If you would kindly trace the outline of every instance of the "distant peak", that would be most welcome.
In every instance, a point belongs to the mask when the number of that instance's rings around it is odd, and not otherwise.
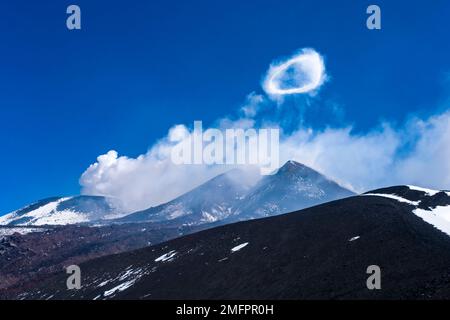
[[[293,160],[289,160],[278,170],[277,174],[280,175],[284,176],[286,175],[291,176],[312,177],[318,177],[320,176],[326,179],[329,179],[321,173],[312,168],[301,163],[297,162]]]
[[[312,170],[311,168],[307,167],[307,166],[293,160],[290,160],[286,162],[280,169],[281,172],[288,171],[290,171],[300,169],[308,169]]]
[[[286,162],[284,166],[304,166],[304,165],[300,163],[293,160],[290,160]]]

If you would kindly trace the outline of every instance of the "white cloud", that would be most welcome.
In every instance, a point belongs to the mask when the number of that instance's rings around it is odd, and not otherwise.
[[[416,140],[412,151],[406,157],[401,157],[395,167],[398,183],[403,182],[409,184],[422,185],[430,188],[441,189],[450,189],[450,110],[445,113],[433,116],[427,120],[415,119],[407,126],[403,135],[412,137]]]
[[[244,117],[247,118],[252,118],[256,116],[265,100],[264,96],[252,92],[252,93],[247,96],[246,103],[242,106],[240,110]]]
[[[325,65],[322,56],[313,49],[302,49],[300,52],[288,59],[277,63],[272,64],[267,72],[263,85],[264,90],[268,95],[276,97],[285,95],[311,93],[317,91],[324,82],[326,78],[325,69]]]
[[[385,186],[404,184],[410,184],[439,189],[450,189],[450,111],[440,115],[433,116],[425,120],[413,119],[400,128],[395,129],[390,124],[385,124],[364,134],[355,134],[350,127],[340,128],[331,128],[321,131],[302,128],[283,138],[280,143],[280,152],[281,164],[288,160],[296,160],[317,170],[358,193]],[[115,150],[98,157],[97,162],[89,167],[83,174],[80,180],[83,194],[109,195],[121,199],[130,211],[138,210],[166,202],[186,192],[211,178],[232,168],[232,166],[174,165],[170,159],[171,143],[165,138],[152,147],[147,153],[134,158],[119,156]],[[218,122],[227,127],[247,127],[253,122],[242,119],[234,121],[227,119]],[[188,138],[191,133],[183,126],[175,126],[170,130],[168,135]]]
[[[393,185],[411,184],[439,189],[450,189],[450,111],[443,114],[433,116],[425,120],[416,118],[410,121],[400,128],[395,129],[391,126],[386,124],[365,134],[353,134],[351,128],[327,129],[319,132],[309,129],[300,129],[285,139],[281,144],[282,160],[292,159],[297,160],[318,170],[356,191],[361,192],[376,188]]]
[[[80,179],[83,194],[98,195],[106,195],[120,199],[123,205],[127,210],[132,211],[143,209],[169,201],[195,187],[227,169],[222,167],[211,167],[200,165],[181,166],[173,164],[170,157],[171,145],[167,142],[161,142],[151,148],[147,153],[134,158],[123,156],[118,156],[117,152],[113,150],[97,158],[97,162],[91,165],[82,175]]]
[[[98,157],[97,162],[91,165],[82,175],[80,179],[83,194],[108,196],[119,199],[122,206],[130,212],[148,208],[167,202],[198,186],[217,175],[237,167],[241,168],[246,174],[240,176],[239,184],[250,185],[255,184],[259,177],[255,174],[259,172],[255,166],[239,165],[213,165],[201,164],[177,165],[172,161],[171,154],[173,147],[178,144],[186,143],[190,144],[195,133],[183,125],[176,125],[169,130],[167,136],[150,148],[148,152],[135,158],[124,156],[118,156],[117,151],[112,150]],[[239,119],[235,121],[228,119],[223,119],[218,122],[220,128],[238,128],[245,129],[253,126],[253,121],[249,119]]]

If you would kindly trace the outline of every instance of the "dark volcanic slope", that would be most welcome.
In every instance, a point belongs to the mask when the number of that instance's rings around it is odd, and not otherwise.
[[[36,232],[23,235],[16,233],[11,235],[0,237],[0,299],[11,294],[25,285],[33,287],[34,283],[38,283],[53,273],[63,269],[67,265],[80,263],[95,258],[132,250],[163,242],[187,234],[202,230],[202,226],[181,228],[170,224],[142,223],[138,224],[128,224],[99,227],[79,226],[70,225],[53,227],[49,226],[42,228],[43,232]],[[0,232],[5,231],[6,227],[0,227]]]
[[[285,299],[337,299],[380,298],[397,299],[450,298],[450,237],[436,229],[411,212],[415,207],[407,203],[379,196],[357,196],[321,205],[294,213],[252,221],[242,222],[204,231],[154,246],[131,252],[95,259],[81,265],[83,289],[76,291],[69,291],[65,289],[66,277],[63,271],[31,292],[22,295],[18,298],[39,299],[47,298],[118,299],[264,299],[268,298]],[[376,264],[382,268],[382,290],[371,290],[366,289],[367,266]],[[428,208],[449,203],[448,194],[440,193],[430,200]],[[378,193],[399,193],[405,191],[406,186],[390,190],[377,190]],[[423,201],[428,198],[425,194],[414,192],[412,196],[421,196]],[[236,252],[231,249],[249,243]]]

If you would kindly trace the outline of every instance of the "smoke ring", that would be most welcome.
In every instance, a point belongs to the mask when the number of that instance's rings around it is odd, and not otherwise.
[[[297,54],[287,60],[277,64],[272,64],[268,71],[264,84],[264,90],[270,95],[281,95],[302,94],[314,91],[322,85],[326,77],[325,74],[325,67],[323,59],[319,53],[312,49],[303,49]],[[288,81],[300,83],[298,86],[285,88],[283,87],[283,83],[288,82]],[[295,74],[288,76],[287,71],[291,68],[295,69]]]

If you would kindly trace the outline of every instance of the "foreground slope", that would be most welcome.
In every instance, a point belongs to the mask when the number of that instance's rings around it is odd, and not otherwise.
[[[403,186],[373,191],[369,194],[343,199],[289,214],[268,218],[237,223],[200,232],[151,247],[92,260],[80,265],[82,272],[82,290],[66,290],[67,275],[62,271],[47,281],[15,297],[23,299],[190,299],[357,299],[407,299],[450,298],[450,237],[422,217],[438,215],[444,220],[449,217],[435,211],[437,207],[449,209],[450,197],[448,193],[423,191],[416,188]],[[377,265],[381,268],[382,290],[368,290],[366,286],[367,277],[366,270],[369,265]]]
[[[151,223],[133,224],[113,225],[98,227],[71,225],[50,227],[48,226],[40,228],[36,227],[0,227],[0,300],[5,294],[9,295],[24,285],[31,285],[39,282],[68,265],[81,263],[94,258],[128,251],[167,241],[188,233],[199,231],[201,227],[188,227],[180,229],[176,226],[167,225],[161,226]],[[5,232],[10,234],[4,236]],[[22,231],[28,234],[23,235]]]

